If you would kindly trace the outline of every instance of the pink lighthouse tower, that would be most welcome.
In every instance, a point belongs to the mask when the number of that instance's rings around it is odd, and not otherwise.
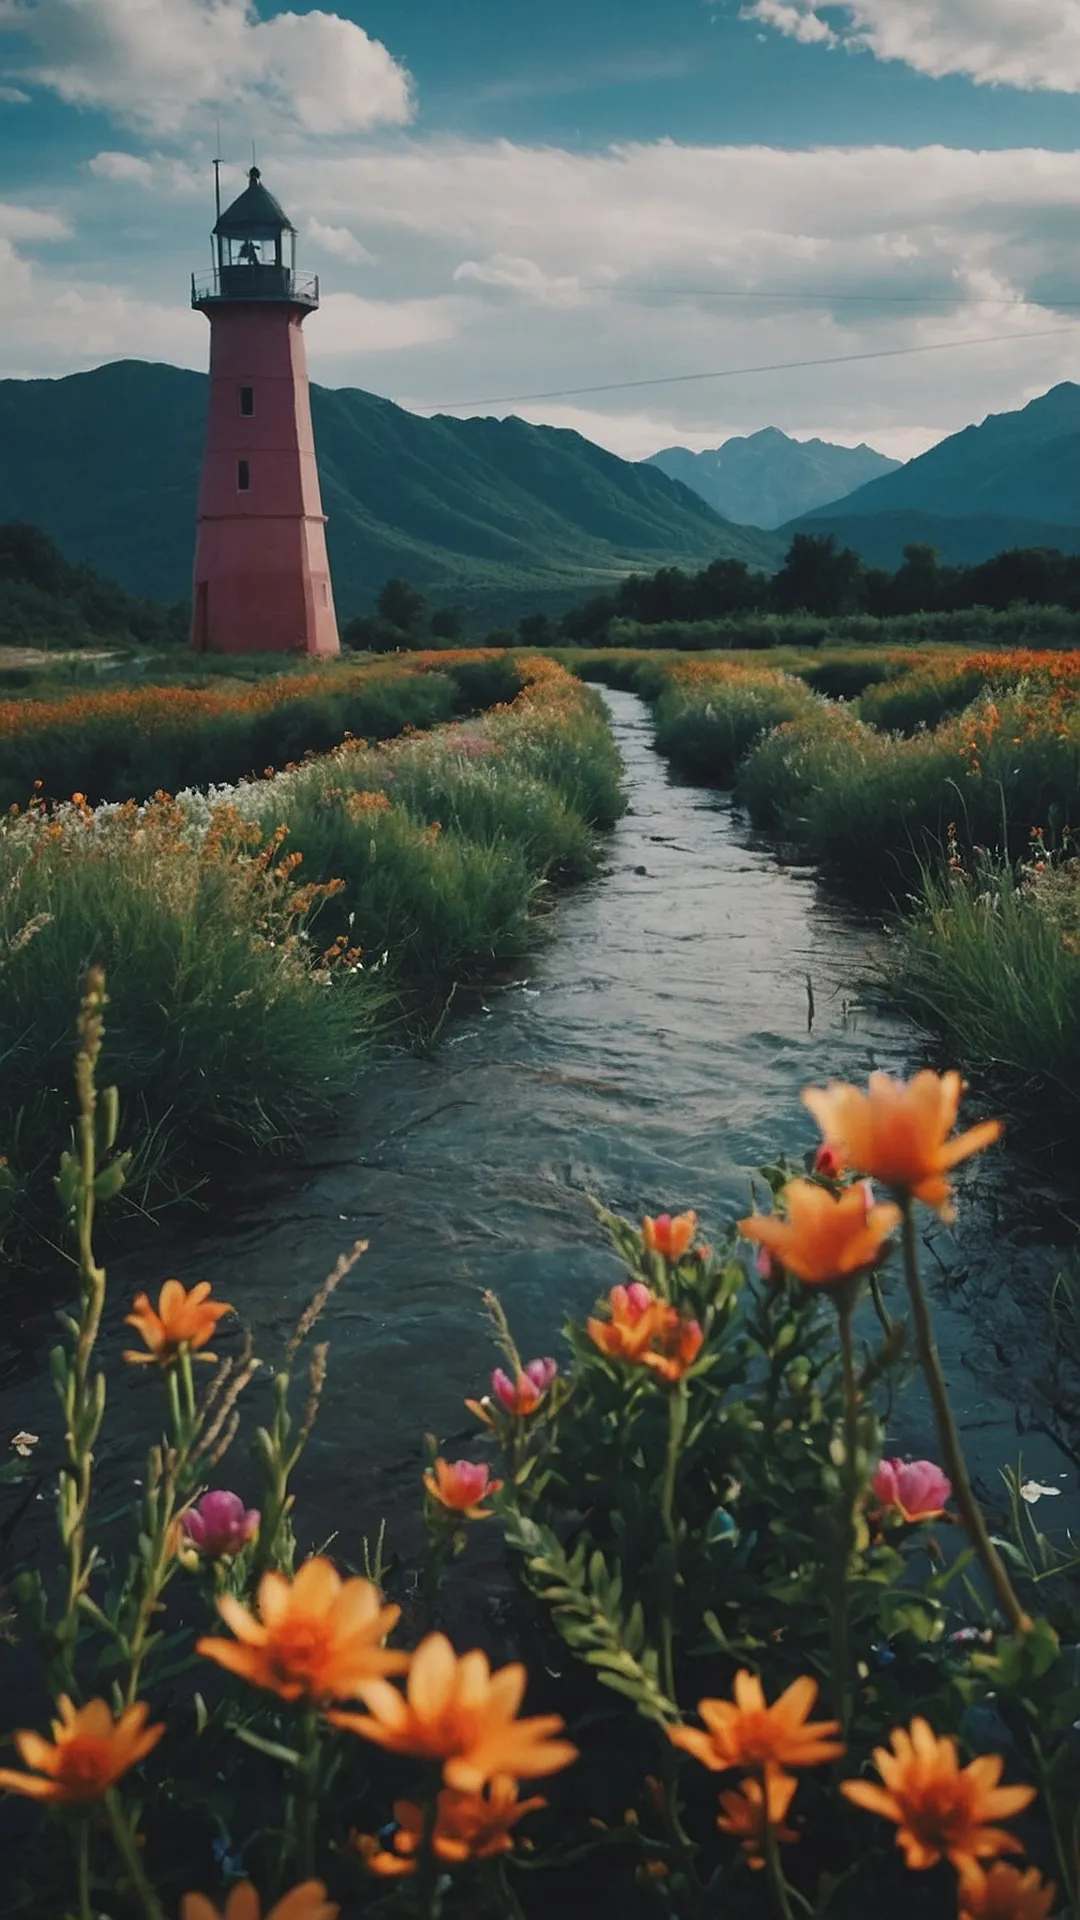
[[[302,322],[319,305],[318,276],[296,273],[295,230],[253,165],[246,190],[217,219],[213,236],[215,266],[210,276],[192,278],[192,305],[209,318],[211,334],[208,422],[198,505],[193,588],[192,646],[198,650],[232,653],[271,652],[331,655],[339,651],[314,442]]]

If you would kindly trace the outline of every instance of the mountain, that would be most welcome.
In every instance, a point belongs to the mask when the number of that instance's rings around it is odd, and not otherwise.
[[[181,642],[187,638],[188,618],[184,605],[165,606],[129,595],[124,589],[85,566],[72,566],[45,533],[31,525],[13,523],[0,526],[0,630],[5,646],[81,648],[139,644],[153,646]]]
[[[312,388],[311,396],[335,593],[341,619],[369,609],[387,576],[404,574],[433,598],[461,603],[475,614],[498,619],[540,607],[553,612],[627,574],[671,564],[694,567],[729,556],[772,571],[784,549],[769,533],[729,525],[688,488],[645,465],[625,462],[571,431],[531,426],[518,419],[419,417],[362,390]],[[188,597],[206,403],[206,377],[162,364],[124,361],[56,380],[0,380],[0,520],[31,522],[44,529],[73,561],[91,564],[136,594],[172,601]]]
[[[716,449],[695,453],[681,447],[669,447],[651,456],[647,462],[696,491],[714,510],[733,521],[770,529],[836,500],[901,465],[864,444],[851,448],[816,439],[799,443],[773,426],[746,437],[734,437]]]
[[[1065,553],[1080,553],[1080,522],[1070,525],[992,515],[976,516],[951,516],[907,510],[860,514],[849,511],[845,500],[826,513],[798,521],[781,530],[785,539],[798,532],[833,536],[839,546],[855,549],[866,565],[893,571],[901,564],[905,545],[918,544],[934,547],[944,565],[972,566],[1006,550],[1035,547],[1052,548]]]
[[[980,425],[966,427],[892,473],[861,486],[832,509],[820,508],[803,518],[815,523],[823,517],[912,513],[969,518],[991,516],[1055,526],[1080,524],[1080,385],[1065,381],[1017,411],[988,416]]]

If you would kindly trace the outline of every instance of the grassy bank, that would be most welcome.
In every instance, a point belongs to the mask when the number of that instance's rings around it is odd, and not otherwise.
[[[1073,856],[1050,862],[1037,838],[1030,859],[1020,864],[984,856],[965,866],[958,858],[947,871],[925,874],[917,905],[899,926],[882,978],[894,1002],[930,1032],[947,1037],[969,1069],[991,1082],[1017,1113],[1038,1115],[1051,1133],[1066,1139],[1080,1116],[1080,862]]]
[[[291,1146],[330,1112],[361,1070],[391,1012],[423,987],[445,994],[451,982],[523,953],[537,934],[534,916],[547,884],[592,872],[598,854],[595,833],[621,811],[620,767],[599,698],[551,663],[538,659],[513,675],[520,692],[481,718],[405,737],[381,751],[353,742],[276,778],[95,809],[85,802],[33,808],[0,829],[0,1047],[5,1063],[0,1123],[11,1219],[33,1220],[63,1139],[69,1092],[68,1017],[72,986],[93,962],[109,968],[119,1011],[110,1023],[108,1071],[121,1088],[127,1130],[146,1137],[132,1191],[143,1202],[192,1183],[227,1149],[264,1152]],[[497,687],[493,662],[465,659],[472,701]]]
[[[522,684],[510,653],[461,650],[358,665],[343,661],[241,681],[228,678],[199,685],[129,686],[77,692],[49,700],[11,698],[0,701],[0,810],[25,804],[34,792],[59,800],[81,792],[92,803],[147,798],[157,791],[239,780],[333,748],[348,736],[380,740],[400,734],[406,727],[427,728],[515,695]]]

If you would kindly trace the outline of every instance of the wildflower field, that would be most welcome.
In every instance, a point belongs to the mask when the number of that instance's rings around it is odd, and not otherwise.
[[[520,668],[503,655],[441,655],[437,669],[359,677],[356,699],[395,702],[396,724],[408,709],[399,686],[420,689],[436,721],[461,698],[483,715],[402,734],[379,749],[358,738],[264,778],[96,805],[82,791],[59,805],[41,798],[0,825],[0,1041],[5,1063],[0,1119],[4,1203],[10,1226],[33,1221],[48,1202],[52,1167],[66,1128],[67,1001],[87,964],[106,965],[117,986],[118,1013],[110,1037],[110,1064],[139,1123],[140,1150],[127,1187],[144,1204],[190,1188],[225,1149],[260,1153],[297,1142],[336,1107],[379,1042],[400,1034],[411,1010],[435,1018],[456,982],[522,955],[535,937],[546,888],[593,871],[599,853],[596,830],[612,823],[622,807],[619,766],[597,695],[542,658]],[[263,683],[239,710],[244,729],[263,717],[299,724],[308,696],[268,706],[276,683]],[[148,694],[130,736],[151,765],[155,717],[168,707]],[[129,697],[100,696],[110,725],[132,726]],[[232,725],[235,706],[213,712],[209,729]]]
[[[1080,871],[1072,831],[1080,816],[1080,653],[1018,649],[976,653],[912,648],[775,656],[677,659],[629,653],[567,656],[584,674],[639,691],[654,704],[658,749],[691,777],[732,788],[750,817],[863,903],[899,910],[902,918],[886,968],[885,985],[907,1012],[947,1039],[967,1067],[992,1074],[1014,1107],[1058,1121],[1076,1110],[1080,1078]]]
[[[541,1920],[548,1915],[843,1920],[1073,1920],[1080,1911],[1080,1678],[1076,1562],[1042,1534],[1012,1481],[1010,1526],[993,1535],[975,1498],[938,1358],[917,1249],[920,1210],[953,1217],[952,1169],[996,1144],[994,1119],[957,1133],[959,1074],[807,1088],[803,1100],[821,1135],[808,1175],[764,1168],[756,1206],[705,1240],[694,1212],[629,1221],[596,1209],[624,1275],[545,1357],[523,1358],[497,1296],[486,1296],[499,1363],[468,1409],[476,1432],[467,1454],[432,1435],[415,1490],[427,1537],[422,1566],[400,1564],[393,1514],[375,1539],[359,1538],[344,1503],[332,1544],[311,1541],[292,1484],[333,1364],[319,1318],[367,1251],[362,1241],[344,1255],[277,1354],[259,1355],[211,1288],[167,1278],[128,1300],[114,1298],[94,1245],[99,1208],[126,1180],[117,1092],[99,1083],[113,1015],[100,971],[89,974],[77,1028],[74,1144],[61,1160],[57,1197],[78,1258],[79,1293],[51,1362],[58,1405],[55,1563],[17,1577],[5,1629],[24,1663],[41,1662],[38,1724],[20,1727],[0,1784],[26,1816],[6,1873],[7,1913],[92,1920]],[[95,1349],[102,1330],[123,1320],[133,1383],[160,1400],[161,1427],[131,1516],[101,1513],[96,1466],[112,1417]],[[477,1533],[502,1532],[518,1582],[505,1658],[446,1633],[447,1582],[458,1562],[469,1568]],[[883,1458],[883,1419],[916,1365],[934,1406],[937,1459]]]
[[[521,685],[511,657],[505,653],[466,649],[410,656],[407,664],[332,662],[313,669],[266,674],[250,680],[220,679],[201,685],[168,684],[80,690],[57,697],[0,699],[0,808],[21,807],[35,794],[60,801],[79,791],[92,803],[148,798],[156,792],[252,777],[338,745],[347,737],[389,738],[408,727],[425,728],[512,697]]]

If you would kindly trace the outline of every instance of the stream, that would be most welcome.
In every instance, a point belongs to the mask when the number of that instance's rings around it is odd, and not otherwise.
[[[272,1167],[217,1214],[142,1230],[139,1250],[110,1261],[111,1323],[103,1341],[111,1404],[99,1460],[104,1504],[129,1497],[161,1415],[150,1369],[123,1367],[121,1311],[142,1286],[155,1294],[163,1278],[208,1279],[252,1329],[257,1352],[272,1359],[339,1253],[363,1236],[371,1249],[329,1304],[321,1332],[331,1343],[329,1378],[318,1424],[297,1483],[303,1548],[340,1533],[338,1553],[355,1563],[361,1534],[386,1517],[391,1544],[407,1557],[415,1550],[425,1429],[465,1451],[473,1428],[462,1399],[484,1389],[494,1358],[479,1292],[498,1290],[525,1356],[560,1351],[559,1326],[620,1276],[593,1223],[588,1194],[631,1216],[695,1206],[709,1238],[747,1209],[750,1171],[782,1153],[798,1161],[817,1139],[799,1091],[830,1076],[862,1081],[876,1067],[904,1074],[927,1060],[926,1042],[907,1024],[859,998],[856,985],[881,934],[826,896],[810,870],[785,864],[739,820],[727,796],[678,783],[652,749],[650,714],[635,695],[606,693],[626,771],[631,810],[611,835],[605,873],[556,902],[546,940],[520,977],[475,999],[429,1059],[395,1057],[366,1075],[334,1134],[314,1141],[301,1166]],[[978,1483],[997,1496],[1000,1466],[1017,1460],[1045,1490],[1037,1518],[1052,1531],[1080,1524],[1076,1462],[1053,1440],[1050,1285],[1074,1232],[1078,1208],[1003,1147],[961,1171],[957,1228],[928,1219],[924,1232],[941,1348]],[[41,1486],[30,1494],[14,1535],[16,1559],[33,1558],[50,1525],[57,1422],[44,1364],[54,1322],[44,1308],[2,1335],[3,1449],[20,1427],[40,1435]],[[888,1450],[936,1457],[929,1409],[914,1386],[902,1400]],[[240,1451],[220,1480],[252,1493],[251,1468]],[[267,1390],[251,1390],[265,1418]]]

